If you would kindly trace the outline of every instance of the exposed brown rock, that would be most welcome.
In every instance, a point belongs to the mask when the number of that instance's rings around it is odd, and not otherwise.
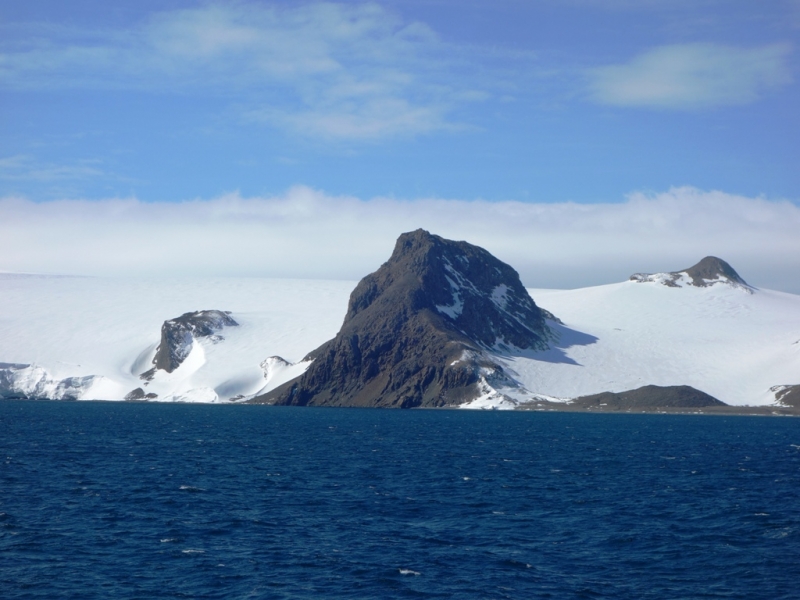
[[[794,385],[778,386],[772,389],[775,390],[775,397],[778,404],[789,407],[800,408],[800,384]]]
[[[155,393],[146,393],[140,386],[125,395],[124,400],[129,401],[142,401],[151,400],[156,398],[159,396]]]
[[[230,312],[217,310],[205,310],[185,313],[179,317],[165,321],[161,329],[161,340],[153,360],[153,368],[141,374],[140,378],[146,381],[151,380],[158,368],[170,373],[180,366],[192,349],[195,338],[211,338],[213,342],[223,339],[217,333],[227,326],[238,326],[237,322],[230,316]]]
[[[253,401],[278,404],[306,405],[396,407],[440,406],[461,404],[482,395],[486,380],[516,385],[484,351],[489,348],[504,349],[545,349],[550,335],[543,314],[523,287],[515,270],[480,248],[464,242],[449,241],[420,229],[400,236],[390,259],[375,272],[362,279],[351,295],[345,320],[337,336],[306,356],[314,361],[304,375]]]
[[[674,408],[687,408],[721,406],[727,406],[723,402],[705,393],[690,386],[664,386],[648,385],[637,389],[617,393],[607,392],[576,398],[572,404],[586,408],[606,406],[610,409]]]
[[[653,274],[643,273],[634,273],[629,280],[640,282],[651,282],[656,281],[670,287],[678,287],[677,283],[685,274],[689,279],[689,285],[696,287],[707,287],[720,283],[725,283],[751,291],[753,290],[726,261],[713,256],[707,256],[693,266],[683,270],[666,273],[657,273]]]

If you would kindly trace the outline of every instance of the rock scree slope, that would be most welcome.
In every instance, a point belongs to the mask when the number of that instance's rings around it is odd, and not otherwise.
[[[254,398],[253,402],[289,405],[351,406],[408,408],[458,405],[492,392],[492,385],[517,385],[490,356],[489,350],[546,349],[551,333],[545,321],[546,312],[538,308],[522,284],[516,271],[481,248],[462,241],[450,241],[420,229],[399,236],[390,259],[375,272],[363,278],[351,294],[344,322],[337,336],[310,353],[303,359],[313,361],[303,375],[264,395]]]

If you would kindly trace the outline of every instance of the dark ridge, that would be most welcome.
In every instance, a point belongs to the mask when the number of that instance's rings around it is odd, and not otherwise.
[[[800,408],[800,384],[792,385],[783,386],[775,392],[776,401],[782,405],[796,408]]]
[[[337,336],[306,356],[314,361],[304,375],[253,401],[279,404],[395,407],[438,406],[460,404],[481,396],[483,379],[492,378],[507,381],[501,367],[486,356],[484,349],[510,350],[514,348],[545,349],[550,335],[543,315],[523,286],[516,271],[481,248],[462,241],[450,241],[421,229],[399,236],[392,256],[377,271],[363,278],[352,292],[344,322]]]
[[[690,386],[662,386],[648,385],[637,389],[617,393],[607,392],[576,398],[572,404],[587,408],[605,405],[610,409],[668,408],[688,408],[718,406],[728,406],[724,403],[705,393]]]
[[[208,337],[217,340],[222,340],[221,336],[215,334],[226,326],[238,326],[237,322],[229,316],[230,311],[207,310],[185,313],[179,317],[165,321],[161,329],[161,340],[153,360],[154,367],[139,377],[145,380],[151,380],[157,369],[162,369],[170,374],[185,360],[191,350],[195,338]]]

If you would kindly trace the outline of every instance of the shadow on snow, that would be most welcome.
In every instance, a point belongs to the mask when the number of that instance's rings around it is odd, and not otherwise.
[[[553,333],[555,339],[551,341],[548,349],[543,351],[518,349],[518,348],[500,350],[497,355],[503,358],[525,358],[545,362],[566,364],[582,366],[577,362],[565,354],[565,350],[574,346],[585,346],[597,343],[598,337],[572,329],[558,322],[548,321],[548,325]]]

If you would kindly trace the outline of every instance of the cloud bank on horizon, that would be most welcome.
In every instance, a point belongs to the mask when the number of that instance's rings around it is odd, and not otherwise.
[[[772,201],[686,187],[655,194],[633,193],[623,203],[605,204],[496,202],[431,199],[406,200],[328,195],[305,187],[296,187],[276,197],[243,197],[235,192],[211,199],[174,203],[146,203],[135,199],[73,200],[39,203],[11,196],[0,200],[0,271],[55,274],[165,276],[222,275],[346,279],[356,280],[374,270],[389,257],[398,234],[421,227],[450,239],[463,239],[482,246],[517,269],[528,287],[572,288],[621,281],[636,271],[671,271],[687,268],[706,255],[716,255],[730,262],[750,284],[800,294],[800,207],[788,201]]]
[[[572,287],[622,280],[634,271],[683,269],[708,253],[722,256],[756,285],[800,292],[797,237],[800,200],[800,93],[796,39],[800,24],[798,0],[755,3],[750,0],[561,0],[469,2],[458,0],[380,0],[373,2],[170,0],[41,0],[0,5],[0,269],[49,273],[234,274],[358,279],[388,257],[397,234],[418,227],[481,245],[516,267],[530,286]]]

